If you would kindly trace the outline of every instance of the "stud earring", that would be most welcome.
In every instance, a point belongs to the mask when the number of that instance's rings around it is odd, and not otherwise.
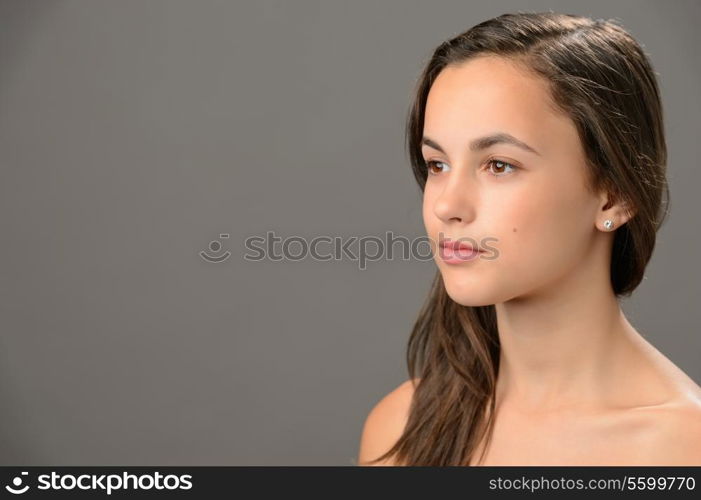
[[[606,230],[610,230],[613,226],[613,221],[609,219],[608,219],[604,221],[604,226]]]

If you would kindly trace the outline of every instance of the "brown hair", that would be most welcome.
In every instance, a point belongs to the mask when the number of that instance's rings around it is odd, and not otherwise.
[[[623,202],[632,215],[628,222],[615,230],[610,271],[612,289],[617,297],[629,296],[640,283],[655,245],[656,233],[668,213],[669,191],[665,176],[667,156],[659,89],[651,63],[639,44],[616,20],[602,20],[551,12],[538,13],[509,13],[484,21],[438,46],[420,76],[407,119],[406,138],[413,174],[423,192],[427,173],[421,152],[425,107],[428,93],[438,74],[448,65],[461,63],[478,55],[498,55],[521,64],[550,83],[553,105],[573,120],[583,145],[588,166],[589,187],[596,190],[605,189],[613,199]],[[406,357],[410,378],[416,382],[407,423],[401,436],[391,449],[370,463],[392,457],[397,464],[442,466],[471,464],[484,435],[488,444],[493,430],[494,396],[500,349],[494,306],[462,306],[447,295],[441,276],[437,271],[428,297],[419,314],[408,342]]]

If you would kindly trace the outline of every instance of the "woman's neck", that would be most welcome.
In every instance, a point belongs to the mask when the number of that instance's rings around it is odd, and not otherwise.
[[[608,267],[591,262],[590,267],[580,266],[559,283],[553,284],[540,291],[495,305],[501,346],[500,364],[496,390],[496,405],[506,404],[521,411],[534,412],[579,408],[606,407],[624,404],[621,400],[622,388],[635,382],[627,378],[633,373],[655,377],[651,372],[646,342],[627,320],[611,287]],[[639,398],[640,394],[630,393],[630,397]]]

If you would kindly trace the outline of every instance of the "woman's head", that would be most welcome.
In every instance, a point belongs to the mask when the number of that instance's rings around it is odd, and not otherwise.
[[[639,285],[654,248],[656,232],[667,214],[666,150],[659,90],[651,64],[637,42],[615,22],[549,12],[506,14],[481,23],[438,46],[418,81],[407,123],[407,144],[414,175],[424,193],[424,223],[434,244],[441,238],[466,241],[486,251],[476,259],[458,264],[445,263],[436,249],[439,270],[410,336],[406,357],[410,378],[417,381],[404,431],[393,447],[375,461],[394,456],[395,463],[409,465],[470,465],[481,442],[486,450],[493,430],[495,393],[501,350],[494,304],[546,290],[585,269],[608,277],[615,296],[628,295]],[[603,226],[607,219],[615,223],[610,231]]]
[[[421,78],[406,130],[413,170],[424,192],[424,221],[429,238],[436,244],[442,239],[462,239],[486,251],[477,258],[451,265],[441,258],[443,252],[435,245],[436,261],[450,296],[460,304],[480,306],[497,303],[545,289],[576,273],[611,272],[611,287],[617,295],[629,294],[642,280],[664,212],[666,150],[658,88],[647,58],[632,37],[616,24],[557,13],[506,15],[480,24],[437,47]],[[615,223],[609,232],[603,224],[608,219]],[[499,141],[507,137],[520,142]]]

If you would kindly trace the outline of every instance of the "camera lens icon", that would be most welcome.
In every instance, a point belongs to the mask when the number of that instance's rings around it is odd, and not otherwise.
[[[17,476],[12,479],[12,486],[8,485],[5,486],[6,490],[13,494],[23,494],[29,489],[29,485],[25,485],[24,487],[21,487],[22,483],[22,477]],[[27,476],[28,472],[25,471],[21,472],[21,476]]]
[[[223,247],[220,240],[214,240],[209,243],[208,250],[214,254],[212,255],[205,250],[199,252],[200,256],[205,260],[209,262],[219,263],[224,261],[229,258],[231,254],[228,250],[220,253]],[[231,236],[227,233],[223,233],[219,235],[219,239],[227,239]]]

